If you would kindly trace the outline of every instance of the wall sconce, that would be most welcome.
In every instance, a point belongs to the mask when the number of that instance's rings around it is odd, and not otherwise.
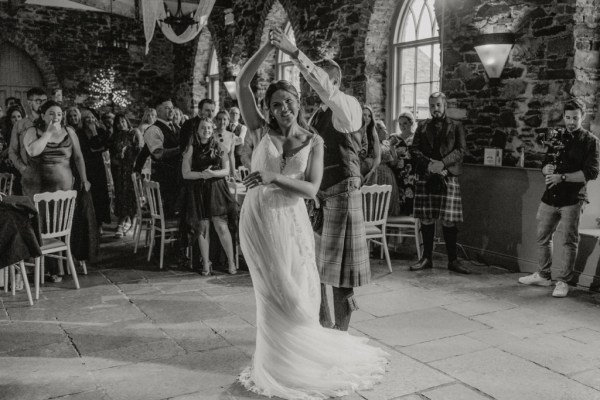
[[[235,77],[233,77],[232,80],[224,81],[223,83],[227,90],[230,96],[233,100],[237,100],[236,86]]]
[[[515,42],[515,35],[512,33],[492,33],[478,36],[475,40],[474,44],[474,48],[478,55],[491,82],[498,82],[509,56],[509,54]]]

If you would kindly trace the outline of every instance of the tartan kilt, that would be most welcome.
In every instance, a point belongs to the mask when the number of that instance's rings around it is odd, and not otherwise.
[[[360,191],[360,178],[349,178],[319,193],[319,198],[326,198],[342,192],[342,194],[326,199],[323,208],[323,229],[321,235],[315,234],[315,245],[316,261],[322,283],[330,286],[349,288],[361,286],[370,283],[371,273],[362,206],[362,195]]]
[[[446,182],[447,186],[446,193],[439,195],[426,193],[426,180],[419,178],[416,184],[414,203],[414,217],[421,219],[440,219],[452,222],[463,222],[462,198],[458,178],[454,177],[446,177]]]

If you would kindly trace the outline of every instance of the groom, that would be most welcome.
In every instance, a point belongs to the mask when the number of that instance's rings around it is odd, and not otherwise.
[[[361,146],[362,109],[357,99],[340,91],[341,71],[339,65],[332,60],[325,59],[317,66],[293,45],[280,29],[270,31],[270,42],[283,52],[290,56],[308,83],[320,97],[322,105],[312,117],[311,124],[324,140],[325,148],[323,177],[318,196],[322,200],[323,214],[323,232],[316,236],[316,259],[321,279],[321,290],[322,294],[320,314],[321,326],[333,327],[326,295],[326,285],[333,286],[335,324],[333,328],[347,332],[352,312],[358,309],[352,288],[368,284],[371,276],[362,207],[360,162],[357,151]]]

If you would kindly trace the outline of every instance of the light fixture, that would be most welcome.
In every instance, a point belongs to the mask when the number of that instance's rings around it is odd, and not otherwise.
[[[167,7],[166,3],[164,4],[166,16],[167,17],[159,21],[159,23],[163,23],[169,25],[177,36],[181,35],[184,32],[189,28],[195,26],[200,22],[194,19],[194,11],[188,14],[184,14],[182,10],[182,0],[177,0],[177,9],[175,14],[171,14]]]
[[[515,42],[515,35],[512,33],[491,33],[481,35],[475,39],[474,48],[478,55],[491,82],[498,82],[509,56],[511,50]]]
[[[235,78],[234,76],[231,80],[225,81],[223,83],[232,99],[235,100],[237,99],[236,86]]]

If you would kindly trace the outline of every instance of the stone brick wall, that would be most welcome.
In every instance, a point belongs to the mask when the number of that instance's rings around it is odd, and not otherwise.
[[[133,103],[127,110],[130,117],[137,119],[141,117],[143,109],[157,92],[173,93],[174,84],[173,45],[157,31],[151,45],[149,55],[144,54],[145,45],[141,23],[132,19],[102,13],[78,11],[60,8],[29,5],[22,5],[15,16],[8,15],[5,2],[0,8],[0,41],[6,41],[26,51],[37,64],[42,74],[46,88],[51,93],[58,88],[63,90],[63,105],[68,106],[77,103],[89,104],[86,100],[89,86],[96,71],[113,66],[116,70],[117,80],[130,93]],[[99,41],[112,45],[112,38],[129,42],[129,48],[98,47]]]
[[[562,123],[562,103],[572,95],[579,95],[593,91],[594,84],[583,78],[576,82],[576,70],[583,68],[582,59],[590,61],[589,47],[585,56],[577,56],[574,47],[576,40],[576,0],[520,1],[507,1],[453,0],[445,2],[442,89],[451,99],[452,115],[462,119],[467,131],[468,151],[467,162],[482,163],[484,148],[492,145],[504,148],[503,165],[517,165],[521,149],[525,150],[525,166],[538,168],[544,149],[538,138],[549,128]],[[472,46],[473,39],[481,33],[504,32],[516,32],[517,40],[498,86],[490,85],[482,65]],[[436,0],[438,19],[442,21],[441,8],[442,0]],[[594,96],[587,94],[588,102]],[[590,126],[589,117],[584,125]],[[587,37],[585,33],[577,36]]]

